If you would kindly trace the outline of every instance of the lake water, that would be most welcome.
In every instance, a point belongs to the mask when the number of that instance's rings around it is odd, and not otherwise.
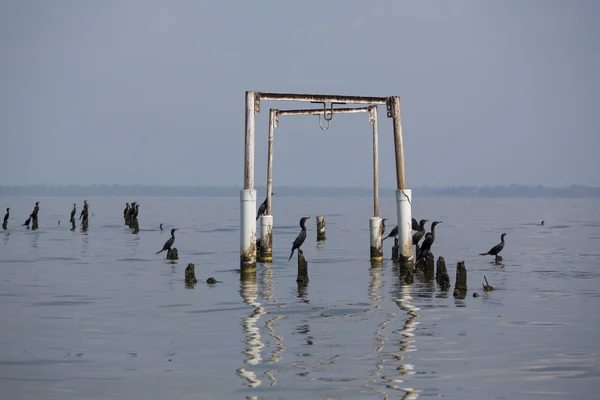
[[[464,259],[468,272],[468,295],[460,300],[417,275],[413,285],[402,284],[390,259],[392,242],[386,240],[383,266],[370,268],[368,220],[373,210],[370,198],[294,198],[274,196],[274,263],[258,266],[255,280],[239,280],[239,198],[88,198],[92,215],[88,232],[70,231],[68,221],[73,200],[80,209],[84,199],[0,197],[0,207],[12,207],[8,231],[0,231],[0,398],[7,399],[384,399],[388,398],[519,399],[595,398],[600,390],[600,205],[599,199],[529,199],[421,198],[414,192],[413,217],[440,221],[433,250],[436,257],[443,255],[454,287],[456,262]],[[287,263],[292,242],[299,231],[298,218],[311,215],[303,251],[309,264],[309,286],[298,288],[296,258]],[[134,234],[123,224],[122,213],[126,200],[140,202],[140,233]],[[178,228],[175,245],[181,259],[171,265],[159,251],[173,226]],[[478,256],[499,242],[501,232],[507,232],[502,264],[494,264],[492,256]],[[40,230],[30,231],[21,226],[38,199],[40,203]],[[317,245],[315,215],[326,215],[327,242]],[[199,283],[191,290],[184,285],[184,268],[194,262]],[[381,216],[395,220],[395,198],[382,197]],[[486,294],[482,290],[483,275],[496,290]],[[209,276],[221,282],[213,286],[204,283]]]

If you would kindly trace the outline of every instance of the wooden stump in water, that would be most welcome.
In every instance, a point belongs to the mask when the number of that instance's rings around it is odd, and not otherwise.
[[[447,271],[444,258],[440,256],[437,261],[436,280],[441,289],[445,290],[451,287],[451,283]]]
[[[502,256],[498,255],[496,255],[495,258],[495,262],[497,263],[501,263],[503,259]]]
[[[179,258],[178,256],[178,252],[177,248],[172,248],[167,250],[167,259],[170,260],[178,260]]]
[[[317,242],[325,241],[326,240],[326,236],[325,217],[323,216],[318,216],[316,217],[317,227]]]
[[[38,218],[36,217],[32,219],[32,228],[30,229],[35,230],[39,229],[38,220]]]
[[[185,282],[186,286],[191,286],[196,285],[197,281],[195,274],[195,266],[193,263],[189,263],[185,270]]]
[[[137,218],[134,218],[131,224],[131,226],[133,230],[132,232],[133,234],[137,234],[140,230],[139,228],[139,224]]]
[[[457,263],[456,276],[456,280],[454,292],[455,297],[465,296],[467,289],[467,272],[464,261],[462,261]]]
[[[3,222],[2,228],[5,230],[7,230],[7,221],[5,222]]]
[[[302,250],[298,249],[298,265],[297,282],[300,283],[308,283],[309,279],[308,274],[308,264],[303,254]]]
[[[426,281],[430,281],[434,280],[435,276],[435,262],[434,255],[430,252],[429,251],[425,259],[424,273]]]
[[[85,232],[87,231],[88,227],[88,222],[87,218],[84,218],[82,222],[82,231]]]

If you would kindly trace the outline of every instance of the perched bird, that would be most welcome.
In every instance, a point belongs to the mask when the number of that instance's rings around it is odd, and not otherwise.
[[[134,220],[138,217],[139,209],[139,204],[136,204],[135,207],[135,209],[132,216]]]
[[[31,221],[31,216],[30,214],[29,218],[27,218],[25,222],[22,226],[29,226],[29,225]]]
[[[6,211],[6,213],[4,217],[3,223],[6,224],[9,218],[9,214],[10,208],[7,208]]]
[[[441,221],[434,221],[431,225],[431,231],[425,235],[425,238],[420,249],[419,250],[417,260],[420,260],[425,253],[430,251],[432,245],[435,239],[435,228],[437,224],[442,223]]]
[[[162,232],[163,228],[163,224],[162,222],[159,226],[159,227]]]
[[[290,261],[293,254],[296,249],[300,250],[301,245],[302,245],[306,238],[306,232],[305,221],[309,219],[311,217],[304,217],[300,219],[300,223],[301,231],[296,238],[293,243],[293,244],[290,256],[288,260],[288,262]]]
[[[508,234],[506,233],[502,233],[501,236],[501,242],[493,247],[486,253],[480,253],[481,256],[490,255],[497,256],[502,250],[504,248],[505,242],[504,237]]]
[[[416,219],[414,218],[412,218],[412,230],[418,231],[419,229],[419,225]]]
[[[265,199],[261,204],[259,207],[256,218],[257,221],[261,215],[265,215],[267,208],[267,204],[268,198],[265,198]],[[271,192],[271,196],[275,195],[273,194],[275,193]]]
[[[88,211],[88,207],[87,200],[84,200],[84,204],[81,212],[80,215],[79,219],[81,220],[85,212],[86,215]]]
[[[383,218],[381,224],[381,229],[380,236],[383,236],[385,232],[386,228],[385,222],[389,219],[385,218]]]
[[[71,211],[70,218],[70,223],[73,223],[75,219],[76,211],[76,203],[73,203],[73,210]]]
[[[126,218],[129,211],[130,206],[128,201],[127,203],[126,201],[126,206],[123,212],[123,217]]]
[[[163,246],[162,250],[159,251],[155,254],[158,254],[164,251],[170,250],[174,243],[175,239],[175,231],[179,229],[174,228],[172,229],[171,230],[171,237],[167,240]]]
[[[424,219],[422,219],[419,224],[419,230],[412,235],[412,239],[413,245],[418,246],[419,241],[425,236],[426,232],[425,225],[428,220]]]
[[[540,226],[544,226],[545,221],[543,220],[542,219]]]
[[[390,237],[396,237],[398,234],[398,226],[395,226],[389,234],[382,240],[384,240]]]

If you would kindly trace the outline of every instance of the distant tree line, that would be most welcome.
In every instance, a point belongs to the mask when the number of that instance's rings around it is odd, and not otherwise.
[[[69,185],[0,186],[0,195],[5,196],[73,196],[90,197],[113,196],[135,197],[144,196],[179,197],[222,197],[239,196],[240,187],[230,186],[226,187],[206,186],[169,186],[147,185],[108,185],[104,184],[83,186]],[[492,197],[496,198],[509,197],[537,198],[535,197],[567,198],[600,197],[600,187],[593,187],[574,185],[566,187],[559,187],[529,186],[512,184],[508,186],[457,186],[441,188],[425,187],[418,187],[412,188],[414,193],[420,196],[484,197]],[[361,187],[336,188],[326,187],[303,187],[279,186],[272,189],[277,196],[312,197],[372,197],[372,189]],[[379,190],[381,196],[395,196],[395,189],[383,188]],[[257,187],[258,197],[262,198],[266,192],[266,187]]]

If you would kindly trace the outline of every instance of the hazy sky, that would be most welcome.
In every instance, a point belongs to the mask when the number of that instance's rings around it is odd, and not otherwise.
[[[600,69],[600,4],[597,0],[429,1],[308,1],[156,1],[4,0],[0,2],[0,184],[96,184],[243,185],[245,90],[377,96],[401,96],[407,187],[463,185],[534,184],[557,186],[576,184],[600,185],[600,122],[599,117]],[[275,135],[274,185],[369,186],[372,181],[371,127],[365,114],[334,116],[330,131],[320,131],[317,116],[283,117]],[[311,104],[263,102],[257,120],[256,185],[265,185],[268,109],[273,108],[308,108]],[[392,126],[380,105],[380,180],[382,187],[395,187]]]

